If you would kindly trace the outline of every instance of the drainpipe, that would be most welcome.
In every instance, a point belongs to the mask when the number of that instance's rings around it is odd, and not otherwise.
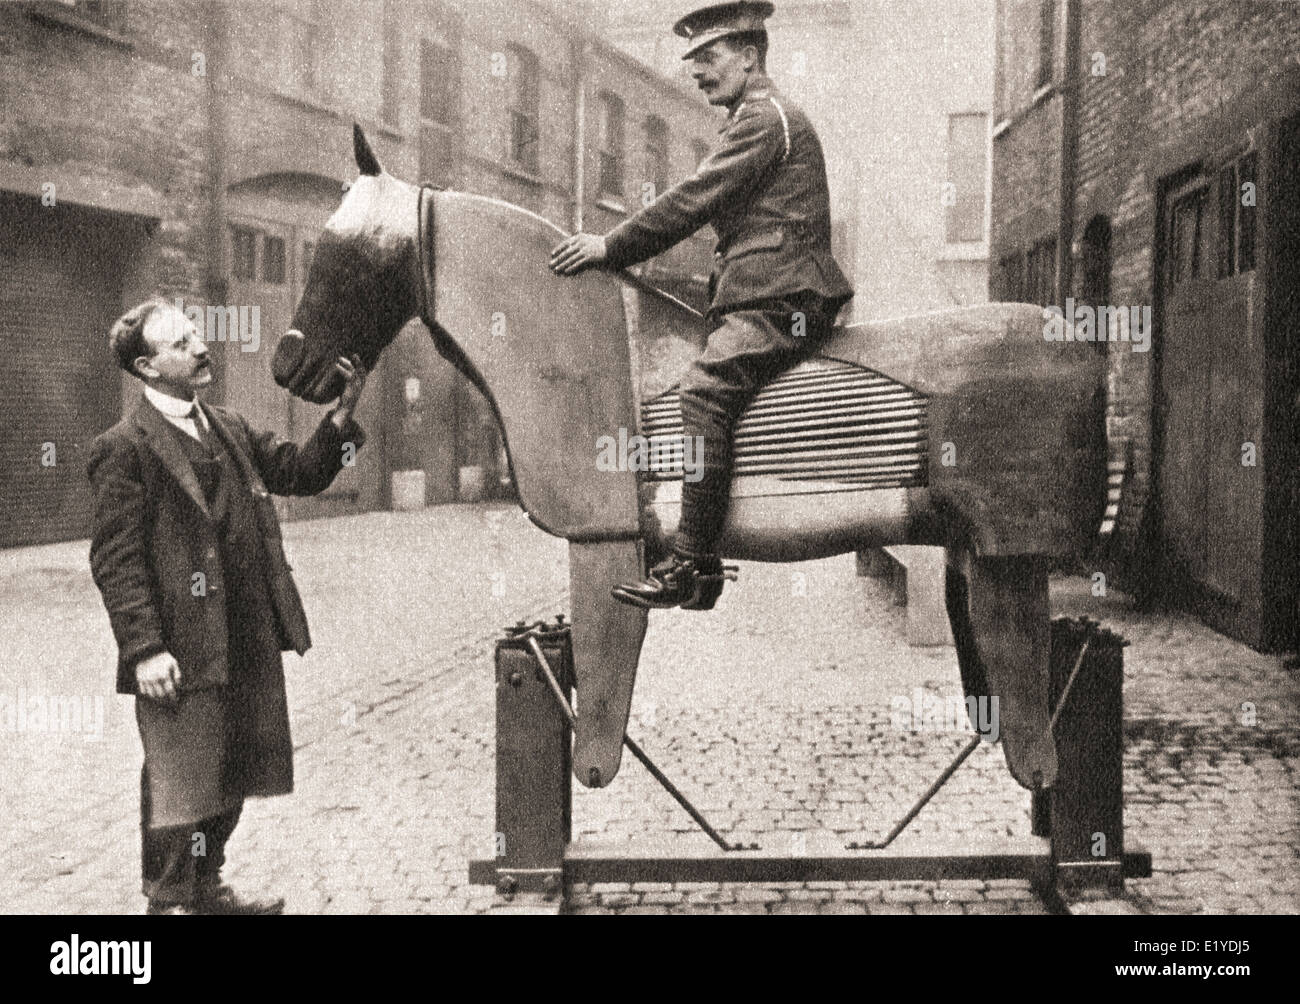
[[[1059,215],[1056,252],[1057,274],[1055,302],[1063,310],[1072,290],[1074,221],[1080,92],[1081,0],[1063,0],[1065,23],[1063,74],[1061,85],[1061,133],[1058,196]]]
[[[584,36],[571,45],[571,60],[573,67],[573,137],[573,201],[572,230],[576,233],[582,231],[584,226],[585,194],[585,107],[588,49],[588,44]]]
[[[206,161],[207,182],[209,191],[206,233],[204,291],[209,304],[224,304],[228,298],[227,271],[225,263],[225,239],[227,173],[225,155],[226,142],[225,97],[226,83],[228,79],[225,0],[207,0],[203,43],[205,51],[205,85],[208,126]],[[225,353],[213,352],[218,377],[224,377]],[[224,388],[227,382],[222,378],[219,383]]]

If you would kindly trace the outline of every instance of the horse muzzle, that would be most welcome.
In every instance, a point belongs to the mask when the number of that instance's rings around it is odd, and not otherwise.
[[[272,361],[272,374],[277,384],[286,389],[292,394],[311,403],[323,403],[339,396],[346,381],[344,374],[337,366],[326,367],[314,365],[306,349],[306,342],[302,332],[292,328],[280,340]]]
[[[273,378],[278,385],[294,393],[298,392],[295,380],[305,355],[305,339],[301,332],[291,329],[279,340],[271,364]]]

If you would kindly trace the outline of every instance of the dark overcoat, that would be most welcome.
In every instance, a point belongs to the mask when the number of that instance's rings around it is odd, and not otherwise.
[[[769,77],[760,74],[750,78],[742,99],[721,129],[722,143],[701,162],[694,175],[663,193],[650,205],[605,234],[606,264],[617,269],[648,259],[687,238],[708,223],[719,236],[710,283],[711,313],[716,316],[755,302],[777,300],[808,292],[820,295],[832,317],[854,292],[832,255],[830,200],[823,150],[814,128],[802,110],[779,93]]]
[[[201,406],[238,476],[234,491],[246,493],[248,524],[254,537],[255,602],[248,602],[249,584],[235,585],[241,595],[230,598],[224,575],[220,531],[175,428],[151,405],[143,401],[131,415],[94,439],[87,464],[95,502],[90,562],[118,646],[117,691],[138,695],[134,668],[141,658],[166,650],[176,659],[181,674],[180,701],[174,706],[141,697],[136,701],[147,773],[146,802],[152,788],[152,826],[199,821],[226,808],[232,796],[229,780],[232,735],[238,736],[238,752],[247,762],[239,794],[280,794],[292,788],[292,753],[280,651],[291,649],[304,654],[311,643],[304,610],[283,551],[278,520],[270,494],[309,495],[325,490],[343,466],[348,442],[359,450],[365,433],[351,421],[340,431],[327,417],[302,448],[269,432],[256,432],[235,411],[208,405]],[[230,702],[232,674],[241,682],[237,707]]]

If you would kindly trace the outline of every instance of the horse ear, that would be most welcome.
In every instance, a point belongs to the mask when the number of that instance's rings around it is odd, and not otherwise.
[[[357,166],[361,174],[366,175],[377,176],[382,172],[382,168],[359,124],[354,123],[354,155]]]

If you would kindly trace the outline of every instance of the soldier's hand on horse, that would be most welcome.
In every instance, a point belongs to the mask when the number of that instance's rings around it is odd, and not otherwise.
[[[175,702],[178,698],[181,673],[175,659],[169,652],[163,651],[142,659],[137,663],[135,671],[137,683],[141,694],[146,697],[162,701]]]
[[[342,420],[349,418],[361,395],[368,373],[359,356],[355,354],[350,357],[340,356],[336,364],[345,379],[345,385],[340,395],[335,413]]]
[[[603,263],[607,256],[605,240],[604,236],[580,233],[567,237],[551,251],[550,268],[559,275],[573,275],[585,269]]]

